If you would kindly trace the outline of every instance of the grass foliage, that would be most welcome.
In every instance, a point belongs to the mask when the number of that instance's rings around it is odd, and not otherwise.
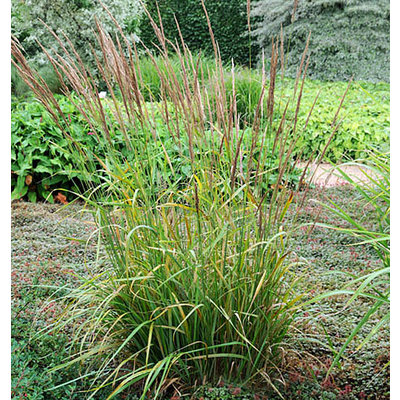
[[[12,64],[11,71],[11,92],[13,96],[20,97],[26,97],[31,95],[31,91],[29,87],[19,75],[16,68]],[[40,75],[45,81],[48,86],[53,93],[60,93],[61,84],[56,74],[52,68],[48,66],[42,66],[38,71]]]

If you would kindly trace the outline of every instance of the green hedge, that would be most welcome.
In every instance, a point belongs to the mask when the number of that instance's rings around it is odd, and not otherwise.
[[[214,52],[205,14],[200,0],[147,0],[146,6],[153,19],[158,23],[157,4],[161,15],[166,37],[174,42],[176,38],[180,44],[179,34],[174,16],[176,16],[185,43],[193,53],[201,49],[205,55],[213,55]],[[215,38],[219,45],[222,60],[229,64],[233,58],[236,64],[248,65],[250,61],[250,45],[247,24],[247,0],[205,0],[205,5],[208,13]],[[140,37],[147,47],[153,47],[152,43],[159,45],[148,18],[144,16],[141,21],[140,30]],[[256,56],[256,46],[254,42],[251,46],[251,51],[254,57]]]

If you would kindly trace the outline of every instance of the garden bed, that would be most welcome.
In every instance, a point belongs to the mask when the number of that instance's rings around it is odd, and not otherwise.
[[[79,286],[80,276],[96,273],[96,251],[95,240],[86,245],[86,241],[95,230],[94,224],[86,212],[82,212],[83,204],[76,204],[66,207],[54,204],[14,202],[12,208],[12,380],[13,398],[50,399],[84,399],[86,395],[78,392],[80,385],[75,381],[51,391],[47,389],[75,379],[78,373],[76,369],[50,373],[48,369],[61,363],[67,355],[64,348],[69,339],[68,332],[46,332],[38,339],[35,334],[53,322],[60,312],[59,302],[48,302],[48,297],[59,298],[66,294],[67,286]],[[368,310],[369,302],[359,299],[344,310],[346,297],[342,296],[329,299],[309,307],[299,319],[298,353],[288,355],[283,373],[286,385],[280,387],[286,399],[389,399],[389,367],[384,368],[389,360],[389,330],[386,326],[357,352],[356,348],[371,326],[379,320],[379,313],[369,322],[346,352],[340,368],[335,368],[333,375],[325,380],[325,374],[333,358],[333,351],[338,350],[355,325]],[[299,290],[304,292],[308,298],[328,290],[339,289],[343,284],[345,276],[330,271],[341,271],[359,276],[378,266],[379,262],[375,254],[367,245],[355,246],[352,238],[345,234],[316,227],[310,234],[305,227],[294,234],[293,257],[307,260],[303,267],[294,273],[305,276]],[[347,186],[328,188],[325,192],[316,189],[310,192],[309,198],[327,196],[356,216],[368,222],[368,209],[361,207],[353,190]],[[316,221],[341,223],[334,220],[313,203],[307,203],[299,217],[305,222]],[[244,398],[241,391],[236,388],[225,393],[233,393],[230,398]],[[252,388],[268,398],[278,398],[273,392],[265,393],[263,389]]]

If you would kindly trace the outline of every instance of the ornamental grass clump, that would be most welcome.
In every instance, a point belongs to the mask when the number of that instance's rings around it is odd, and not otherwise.
[[[65,313],[53,329],[73,325],[70,359],[57,368],[79,366],[82,376],[93,376],[88,398],[95,398],[99,390],[109,387],[110,398],[128,389],[156,398],[166,391],[223,380],[246,382],[264,381],[272,387],[282,359],[290,350],[291,330],[300,298],[295,292],[296,272],[288,260],[288,235],[285,228],[291,225],[286,213],[295,193],[288,180],[295,163],[292,153],[300,127],[297,120],[308,63],[305,52],[301,61],[295,93],[288,99],[283,111],[274,104],[274,85],[279,63],[278,44],[273,45],[269,78],[264,71],[258,102],[251,123],[238,113],[235,86],[235,67],[231,70],[232,86],[229,96],[225,86],[225,76],[218,47],[210,30],[215,52],[214,69],[204,71],[200,56],[196,60],[184,43],[168,41],[161,26],[150,20],[159,41],[159,56],[155,59],[149,50],[146,55],[159,75],[160,87],[156,97],[149,95],[149,87],[143,84],[138,54],[135,45],[131,46],[120,28],[111,36],[96,21],[97,39],[102,50],[102,59],[96,58],[97,66],[109,93],[109,99],[100,99],[95,80],[68,38],[53,34],[64,53],[52,55],[43,49],[61,82],[64,93],[80,112],[103,147],[101,158],[89,147],[76,140],[73,127],[44,81],[29,66],[18,43],[14,39],[12,46],[14,62],[21,76],[52,115],[55,123],[69,140],[76,167],[94,184],[81,196],[95,215],[97,230],[94,239],[107,250],[108,258],[100,274],[93,274],[67,296]],[[125,148],[123,152],[112,144],[117,130],[123,134]],[[179,59],[179,69],[171,60],[171,46]],[[214,85],[205,84],[204,75],[210,76]],[[284,118],[289,109],[294,109],[293,118]],[[278,110],[282,116],[278,122],[272,117]],[[272,164],[273,155],[279,161]]]

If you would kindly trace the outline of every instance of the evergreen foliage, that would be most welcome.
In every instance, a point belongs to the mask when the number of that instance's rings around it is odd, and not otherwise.
[[[285,42],[289,46],[287,66],[287,75],[294,75],[310,31],[310,56],[309,74],[313,79],[330,80],[346,80],[353,76],[357,80],[380,81],[389,81],[389,50],[390,4],[389,0],[299,0],[298,2],[291,0],[256,1],[253,5],[252,15],[257,21],[254,33],[258,43],[262,48],[269,49],[271,41],[271,37],[280,35],[282,25]]]
[[[53,48],[56,52],[61,52],[61,46],[43,23],[47,24],[55,33],[63,37],[62,33],[68,36],[85,63],[89,63],[93,72],[96,72],[96,65],[91,46],[97,42],[95,38],[95,16],[99,19],[104,27],[111,32],[116,30],[115,25],[98,0],[12,0],[11,19],[11,32],[21,43],[30,62],[34,63],[36,67],[40,69],[49,64],[45,55],[39,46],[38,41],[47,49]],[[110,11],[124,30],[130,34],[136,33],[141,13],[141,8],[139,0],[101,0]],[[99,57],[101,54],[98,45],[95,49]]]
[[[232,58],[238,64],[248,65],[251,61],[250,53],[255,55],[256,47],[253,42],[251,52],[247,20],[247,0],[205,0],[204,2],[208,13],[215,38],[218,43],[222,60],[230,64]],[[173,41],[177,40],[180,44],[180,38],[175,19],[177,20],[184,40],[187,46],[194,52],[201,50],[208,55],[213,56],[214,52],[205,13],[200,0],[147,0],[146,6],[155,23],[159,23],[157,8],[158,6],[162,20],[164,31],[167,38]],[[154,48],[153,43],[159,45],[149,20],[146,16],[141,20],[140,31],[142,40],[147,47]]]

